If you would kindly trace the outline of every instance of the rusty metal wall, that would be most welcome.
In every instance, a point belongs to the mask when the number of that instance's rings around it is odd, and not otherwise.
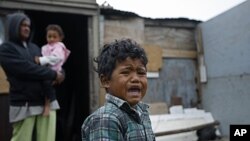
[[[171,104],[171,97],[181,97],[183,106],[186,107],[190,107],[194,106],[197,100],[196,81],[195,83],[196,71],[196,61],[192,59],[181,59],[167,58],[163,60],[163,66],[161,70],[159,72],[159,78],[149,78],[148,81],[148,89],[147,94],[144,98],[143,101],[148,103],[161,102],[166,102],[169,107]]]
[[[148,78],[148,89],[147,94],[143,100],[148,103],[161,102],[166,102],[167,105],[170,106],[175,103],[175,99],[172,100],[172,98],[177,98],[179,100],[179,104],[183,104],[184,107],[191,107],[196,106],[197,100],[197,87],[196,80],[197,70],[196,65],[197,61],[196,58],[182,58],[177,56],[175,57],[162,57],[163,62],[162,67],[159,71],[159,78]],[[195,38],[195,34],[194,29],[197,23],[193,21],[187,20],[163,20],[159,21],[155,20],[145,20],[145,26],[144,35],[145,37],[144,44],[156,45],[160,47],[166,51],[174,49],[181,51],[196,51]],[[169,23],[172,23],[170,27]]]

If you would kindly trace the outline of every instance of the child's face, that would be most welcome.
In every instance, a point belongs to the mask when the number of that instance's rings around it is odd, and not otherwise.
[[[108,83],[104,84],[104,87],[107,88],[109,93],[117,97],[126,101],[132,106],[136,105],[141,99],[145,96],[147,88],[147,80],[146,73],[147,71],[140,59],[134,59],[128,58],[124,61],[116,64],[116,66],[111,76],[111,79],[106,82]]]
[[[61,40],[61,38],[58,32],[54,30],[48,30],[47,33],[46,37],[47,39],[47,43],[51,44],[56,42],[60,42]]]

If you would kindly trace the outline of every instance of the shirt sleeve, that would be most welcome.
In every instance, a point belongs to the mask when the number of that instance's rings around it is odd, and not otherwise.
[[[96,115],[86,119],[82,127],[82,141],[124,141],[122,131],[122,127],[118,119],[115,117],[111,115],[103,114],[105,115]]]
[[[46,67],[38,65],[31,61],[24,58],[24,56],[11,47],[7,45],[2,45],[0,49],[0,61],[2,66],[7,72],[8,73],[16,77],[28,79],[50,80],[54,80],[56,77],[56,72]]]

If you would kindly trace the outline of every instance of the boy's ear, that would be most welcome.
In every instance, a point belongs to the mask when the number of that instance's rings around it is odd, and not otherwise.
[[[109,81],[108,77],[103,75],[102,73],[100,77],[100,78],[102,86],[105,88],[108,88],[109,86]]]

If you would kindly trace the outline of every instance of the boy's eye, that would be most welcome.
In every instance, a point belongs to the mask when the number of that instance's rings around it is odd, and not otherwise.
[[[131,72],[129,70],[125,70],[120,73],[122,74],[129,74]]]
[[[146,71],[144,70],[140,70],[139,69],[138,74],[142,75],[146,75]]]

